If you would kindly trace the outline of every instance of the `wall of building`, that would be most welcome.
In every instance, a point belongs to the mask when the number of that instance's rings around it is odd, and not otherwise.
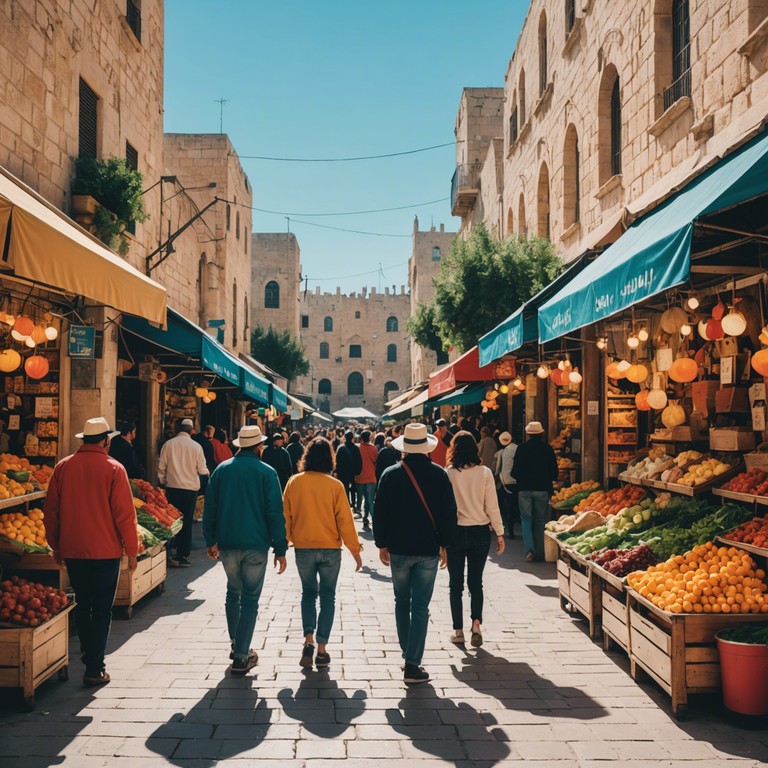
[[[314,293],[301,294],[301,315],[306,317],[306,327],[301,327],[301,339],[312,366],[309,376],[296,381],[295,391],[311,396],[315,404],[327,411],[332,412],[347,406],[363,406],[375,413],[384,412],[386,382],[393,382],[397,389],[406,389],[410,375],[410,361],[409,344],[405,331],[405,322],[410,312],[410,296],[402,285],[397,293],[387,288],[382,294],[372,288],[348,295],[342,294],[340,288],[334,293],[321,293],[318,287]],[[363,395],[348,395],[348,376],[354,372],[362,374],[364,390]],[[319,394],[320,382],[325,379],[331,381],[331,395]],[[349,358],[349,346],[360,344],[362,356],[358,358]],[[397,362],[387,362],[388,345],[396,345]],[[329,344],[328,359],[320,359],[320,343]],[[397,331],[387,331],[387,321],[391,316],[397,320]],[[324,323],[326,316],[332,319],[332,330],[326,332]]]

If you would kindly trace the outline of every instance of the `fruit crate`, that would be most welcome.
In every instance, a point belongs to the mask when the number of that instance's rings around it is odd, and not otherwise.
[[[675,483],[662,483],[666,490],[682,495],[693,496],[701,495],[707,493],[712,492],[715,486],[724,483],[738,474],[744,471],[744,464],[741,461],[722,474],[712,478],[707,482],[697,486],[686,486]]]
[[[590,566],[590,562],[583,556],[573,551],[561,546],[558,562],[558,579],[560,586],[560,594],[561,606],[570,613],[577,613],[585,618],[589,625],[589,636],[594,639],[598,636],[600,629],[601,604],[600,585]],[[563,584],[567,577],[567,589]]]
[[[24,706],[28,710],[34,709],[36,689],[57,672],[60,680],[68,680],[69,614],[74,606],[71,602],[53,617],[38,627],[23,627],[6,623],[0,624],[0,688],[21,688]]]
[[[544,531],[544,558],[546,562],[556,562],[558,559],[559,543],[554,533],[549,531]]]
[[[717,541],[727,547],[734,547],[745,551],[764,559],[758,564],[762,567],[768,564],[768,548],[764,548],[748,543],[735,541],[727,537],[742,526],[740,525],[720,534],[716,538]]]
[[[17,575],[30,581],[42,583],[47,586],[52,586],[65,591],[71,591],[71,585],[66,568],[58,565],[50,554],[21,552],[17,549],[11,550],[0,548],[0,565],[4,577],[9,577]]]
[[[595,563],[590,561],[590,567],[597,581],[600,590],[601,622],[603,645],[604,650],[610,650],[614,644],[618,646],[628,654],[630,653],[630,638],[629,615],[626,582],[626,577],[622,578],[614,575]]]
[[[165,543],[160,543],[140,555],[136,569],[132,574],[128,569],[128,558],[123,556],[114,606],[124,608],[123,613],[126,618],[130,618],[135,604],[153,590],[160,595],[164,591],[166,576],[166,560]]]
[[[689,695],[718,692],[721,688],[719,658],[715,635],[721,630],[742,624],[768,621],[768,614],[674,614],[663,611],[629,587],[627,591],[630,632],[630,657],[631,675],[636,682],[645,673],[659,685],[671,698],[673,715],[682,720],[687,712]]]

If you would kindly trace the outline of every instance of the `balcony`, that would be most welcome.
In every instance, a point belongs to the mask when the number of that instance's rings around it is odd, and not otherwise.
[[[480,163],[458,165],[452,178],[451,187],[451,209],[454,216],[465,216],[471,210],[480,191],[479,187]]]

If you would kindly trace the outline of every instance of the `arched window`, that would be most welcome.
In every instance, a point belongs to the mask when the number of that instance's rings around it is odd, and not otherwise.
[[[507,226],[506,235],[509,236],[515,232],[514,223],[513,211],[510,206],[507,213]]]
[[[364,380],[362,374],[358,372],[353,372],[348,375],[347,385],[348,395],[352,396],[357,395],[364,395]]]
[[[518,85],[518,116],[520,131],[526,125],[526,105],[525,82],[525,73],[524,69],[521,69]]]
[[[275,281],[269,281],[265,287],[265,308],[279,308],[280,304],[280,289],[278,283]]]
[[[518,203],[518,226],[517,233],[523,237],[527,237],[528,231],[526,215],[525,202],[523,193],[521,192]]]
[[[239,241],[240,237],[240,214],[239,209],[236,213],[235,222],[235,231],[236,237]]]
[[[244,324],[243,322],[244,332],[243,339],[246,343],[248,340],[248,332],[250,327],[249,308],[248,297],[246,293],[244,296]]]
[[[618,73],[613,64],[606,66],[602,75],[599,93],[598,116],[598,124],[599,182],[602,187],[610,178],[621,173],[621,114],[620,85]]]
[[[391,392],[399,390],[399,386],[396,382],[392,381],[387,381],[384,385],[384,395],[385,403],[389,397]]]
[[[575,0],[565,0],[565,33],[567,38],[575,24],[576,16],[576,5]]]
[[[564,226],[568,227],[580,220],[580,165],[578,135],[574,125],[570,124],[566,131],[563,158],[563,218]]]
[[[236,279],[233,281],[232,296],[232,333],[233,345],[236,345],[238,339],[237,324],[238,305],[237,304],[237,282]]]
[[[656,0],[653,13],[654,35],[654,74],[655,112],[654,119],[657,119],[678,100],[691,94],[690,18],[689,0]],[[750,2],[748,14],[752,14],[755,3]]]
[[[248,251],[248,235],[247,226],[244,225],[243,230],[244,247],[244,251],[247,255]]]
[[[329,344],[326,342],[320,342],[319,355],[320,359],[329,359]]]
[[[432,250],[432,261],[435,262],[441,261],[442,252],[440,247],[433,247]]]
[[[318,393],[328,395],[332,394],[332,385],[330,380],[326,378],[319,380],[318,387]]]
[[[392,363],[397,363],[397,344],[389,344],[387,348],[387,362]]]
[[[323,327],[324,332],[329,332],[333,331],[333,318],[330,316],[326,316],[324,319],[324,329]]]
[[[389,316],[386,322],[386,332],[398,332],[398,319],[394,316]]]
[[[226,227],[227,231],[229,231],[231,226],[231,208],[230,204],[226,204]]]
[[[550,238],[550,206],[549,173],[546,163],[542,163],[540,170],[538,183],[537,206],[537,233],[539,237]]]
[[[539,19],[538,36],[539,66],[539,96],[541,97],[544,93],[548,84],[548,62],[547,39],[547,23],[546,14],[543,10]]]
[[[518,115],[517,94],[515,90],[512,97],[512,107],[509,122],[509,136],[510,146],[515,144],[517,142],[519,129],[518,122]]]

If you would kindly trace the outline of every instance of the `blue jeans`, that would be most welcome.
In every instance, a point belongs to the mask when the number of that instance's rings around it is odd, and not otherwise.
[[[429,604],[431,600],[438,567],[438,556],[415,556],[391,554],[391,570],[395,601],[395,616],[399,642],[406,664],[420,666],[424,651],[429,617]]]
[[[525,553],[531,552],[538,559],[544,559],[544,527],[548,517],[549,505],[549,494],[545,491],[519,491],[518,497],[524,548]]]
[[[264,551],[231,549],[219,551],[227,578],[227,586],[225,608],[229,635],[233,645],[235,660],[244,660],[248,658],[258,611],[258,603],[263,586],[269,553]]]
[[[316,640],[318,644],[327,644],[330,635],[335,615],[335,592],[341,564],[341,549],[308,548],[302,549],[296,548],[295,553],[296,562],[302,586],[301,612],[304,635],[317,632]],[[320,601],[319,617],[317,611],[317,604],[318,592]]]
[[[357,504],[356,509],[358,513],[362,512],[363,501],[365,501],[365,510],[364,517],[368,518],[373,516],[373,507],[376,488],[376,483],[356,483],[357,497]]]

